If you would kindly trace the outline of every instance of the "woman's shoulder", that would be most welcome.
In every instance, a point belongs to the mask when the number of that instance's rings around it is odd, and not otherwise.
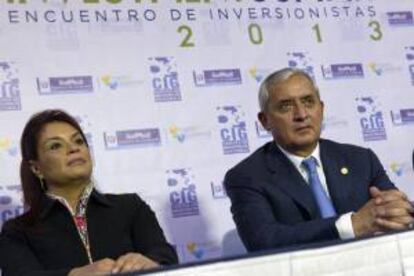
[[[33,225],[34,221],[32,214],[28,211],[18,216],[5,221],[2,227],[2,233],[10,231],[21,231]]]
[[[107,200],[111,202],[115,202],[129,200],[137,200],[142,201],[138,194],[134,193],[123,193],[119,194],[109,193],[104,193],[97,191],[96,190],[96,194],[103,197]]]
[[[95,191],[93,195],[94,195],[95,199],[99,200],[102,203],[109,205],[118,206],[122,206],[126,207],[146,205],[145,201],[137,194],[135,193],[124,193],[120,194],[106,193],[102,193],[98,191]]]

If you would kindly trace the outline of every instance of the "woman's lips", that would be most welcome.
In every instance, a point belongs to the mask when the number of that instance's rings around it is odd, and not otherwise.
[[[77,158],[70,160],[67,164],[68,166],[72,166],[81,165],[85,163],[86,162],[85,159],[81,158]]]

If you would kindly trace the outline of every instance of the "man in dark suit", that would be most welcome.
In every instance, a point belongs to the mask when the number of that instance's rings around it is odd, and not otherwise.
[[[249,251],[287,246],[327,240],[359,237],[387,231],[408,229],[414,223],[411,214],[413,209],[405,194],[397,190],[386,174],[379,160],[371,150],[352,145],[338,143],[320,138],[324,106],[320,98],[319,91],[312,78],[303,71],[297,69],[287,68],[276,72],[267,77],[260,87],[259,96],[260,111],[258,117],[265,129],[272,133],[273,141],[266,144],[226,173],[225,186],[232,203],[231,209],[240,237]]]

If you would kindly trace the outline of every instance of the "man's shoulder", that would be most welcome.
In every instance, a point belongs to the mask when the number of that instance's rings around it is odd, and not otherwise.
[[[339,142],[327,139],[320,139],[320,146],[322,150],[335,151],[343,155],[364,154],[366,154],[371,151],[367,148],[353,144]]]
[[[321,157],[329,158],[329,160],[338,160],[349,165],[352,164],[360,168],[367,166],[379,159],[371,149],[356,145],[352,144],[333,142],[335,141],[321,139],[320,144]]]
[[[260,147],[251,154],[239,162],[233,167],[228,171],[231,172],[242,172],[245,174],[252,173],[264,167],[265,160],[265,156],[271,151],[271,147],[274,146],[274,142],[269,142]]]

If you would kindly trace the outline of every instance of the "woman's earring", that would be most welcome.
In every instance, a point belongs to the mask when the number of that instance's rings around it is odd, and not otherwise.
[[[38,176],[39,182],[40,182],[41,190],[45,191],[45,185],[42,177]]]

